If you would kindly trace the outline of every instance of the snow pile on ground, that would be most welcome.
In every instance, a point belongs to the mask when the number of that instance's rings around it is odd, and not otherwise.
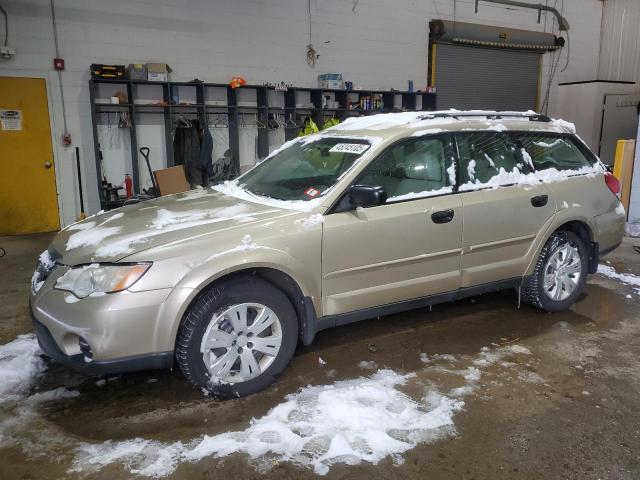
[[[0,406],[11,401],[15,401],[23,397],[33,385],[38,376],[46,369],[46,365],[39,355],[41,351],[33,334],[27,334],[18,337],[10,343],[4,345],[0,345]]]
[[[482,387],[483,369],[492,365],[504,368],[516,367],[516,363],[505,361],[515,356],[532,354],[526,347],[515,344],[493,348],[483,347],[477,356],[471,357],[446,354],[420,355],[420,359],[426,364],[423,370],[403,375],[383,368],[367,378],[338,381],[329,385],[308,386],[286,397],[284,402],[271,409],[262,417],[252,420],[247,429],[204,437],[187,442],[164,443],[140,438],[117,442],[110,441],[99,444],[83,444],[78,448],[71,472],[95,472],[114,463],[120,463],[132,474],[156,477],[170,475],[180,463],[198,461],[209,457],[220,458],[239,453],[245,454],[267,470],[276,462],[285,461],[313,470],[323,476],[335,463],[353,465],[365,462],[376,463],[389,456],[396,462],[402,462],[401,454],[422,443],[427,443],[455,434],[454,415],[464,407],[463,397],[471,395]],[[458,378],[463,383],[443,394],[438,391],[438,384],[429,379],[432,374]],[[409,385],[427,385],[421,398],[413,398],[401,391]],[[518,381],[543,382],[534,371],[517,374]],[[364,369],[376,369],[374,361],[362,361],[357,365]]]
[[[599,263],[597,272],[602,275],[611,279],[617,280],[625,284],[635,287],[634,289],[636,293],[640,294],[640,277],[633,274],[627,273],[618,273],[613,267]]]
[[[640,222],[638,223],[626,223],[625,228],[625,232],[627,236],[636,237],[640,237]]]
[[[424,367],[414,372],[403,374],[381,368],[367,377],[339,381],[326,385],[308,386],[289,396],[259,418],[253,419],[246,429],[198,437],[188,441],[168,443],[140,438],[98,443],[80,442],[63,434],[41,417],[40,410],[44,403],[77,397],[79,392],[62,387],[29,395],[29,391],[46,368],[39,356],[40,351],[33,335],[25,335],[0,348],[0,446],[20,446],[26,451],[37,451],[39,456],[72,449],[73,459],[62,455],[58,460],[71,463],[69,472],[89,474],[120,464],[129,474],[156,477],[170,475],[181,463],[198,461],[207,457],[220,458],[242,453],[255,461],[259,468],[269,469],[277,460],[289,462],[325,475],[334,464],[354,465],[364,462],[375,464],[389,456],[397,463],[402,462],[402,454],[422,443],[429,443],[455,434],[454,417],[464,406],[463,398],[483,387],[482,379],[492,364],[498,368],[515,367],[516,363],[502,361],[520,355],[530,355],[531,351],[519,345],[483,347],[477,355],[420,354]],[[543,382],[534,372],[518,373],[519,381]],[[378,366],[372,361],[360,361],[359,368],[375,370]],[[252,238],[242,238],[243,245],[251,245]]]
[[[416,401],[398,389],[416,374],[401,375],[389,370],[380,370],[367,378],[339,381],[331,385],[310,386],[286,397],[285,401],[270,410],[265,416],[253,420],[247,430],[203,437],[199,442],[189,445],[178,442],[168,445],[141,439],[119,442],[107,442],[99,445],[85,444],[78,449],[77,457],[71,470],[75,472],[95,471],[116,461],[129,466],[130,473],[154,476],[171,474],[180,461],[197,461],[207,457],[223,457],[236,453],[244,453],[255,460],[267,456],[270,460],[287,461],[305,467],[312,467],[317,474],[324,475],[334,463],[357,464],[363,462],[377,463],[387,456],[402,453],[413,448],[418,444],[433,441],[454,433],[453,417],[463,406],[463,401],[444,396]]]
[[[94,473],[107,466],[118,463],[123,463],[131,474],[156,478],[168,475],[174,471],[184,451],[184,446],[180,441],[169,445],[159,442],[138,438],[129,440],[115,442],[109,441],[97,444],[83,443],[77,449],[75,461],[68,472],[83,473]]]
[[[368,361],[364,360],[358,363],[358,367],[364,369],[375,370],[377,367],[376,361],[370,360]]]
[[[395,389],[404,384],[411,375],[400,375],[388,370],[381,370],[369,378],[363,379],[340,381],[332,385],[306,387],[296,394],[288,396],[285,402],[277,406],[243,432],[229,433],[204,438],[200,444],[184,455],[187,460],[197,460],[211,455],[222,456],[237,452],[244,452],[254,459],[269,453],[279,459],[313,467],[317,474],[326,474],[333,463],[357,464],[363,461],[376,463],[389,455],[405,452],[417,444],[438,438],[447,433],[452,433],[453,415],[463,407],[462,402],[444,396],[435,408],[431,409]]]
[[[34,334],[20,336],[8,344],[0,345],[0,449],[19,446],[31,456],[46,455],[63,444],[68,444],[69,440],[65,437],[53,432],[50,426],[40,422],[39,408],[45,403],[74,397],[80,394],[76,391],[72,391],[62,386],[50,391],[39,392],[29,395],[47,368],[45,362],[40,358],[41,352]]]

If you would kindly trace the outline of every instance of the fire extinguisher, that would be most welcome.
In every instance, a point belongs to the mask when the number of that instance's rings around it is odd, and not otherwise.
[[[127,174],[125,174],[125,185],[126,197],[130,199],[133,195],[133,183],[131,175]]]

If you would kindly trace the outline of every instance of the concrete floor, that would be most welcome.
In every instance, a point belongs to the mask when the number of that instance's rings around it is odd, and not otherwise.
[[[478,390],[464,398],[465,406],[454,418],[456,434],[421,445],[403,454],[404,463],[385,459],[377,465],[333,465],[326,478],[366,479],[371,478],[533,479],[548,478],[583,479],[639,479],[640,471],[640,295],[630,287],[595,274],[591,276],[584,295],[570,311],[550,315],[525,306],[518,310],[513,292],[496,293],[434,307],[386,317],[320,333],[314,345],[300,349],[277,385],[253,397],[223,402],[203,398],[175,372],[139,373],[108,378],[104,385],[51,364],[34,389],[43,392],[66,384],[81,392],[78,397],[44,403],[29,417],[19,417],[20,409],[0,410],[0,424],[20,418],[27,423],[20,446],[0,449],[0,479],[75,478],[77,474],[68,473],[78,443],[145,438],[167,442],[184,441],[229,430],[244,430],[253,417],[260,417],[289,394],[308,384],[322,384],[371,374],[357,365],[363,359],[400,372],[416,372],[416,378],[406,389],[408,394],[435,383],[443,391],[456,382],[421,363],[419,353],[455,355],[458,369],[470,366],[483,347],[518,344],[531,350],[531,355],[510,359],[511,364],[495,364],[484,368]],[[30,279],[36,255],[48,245],[49,235],[0,238],[0,245],[8,252],[0,261],[0,345],[31,329],[25,312]],[[313,478],[314,472],[285,462],[257,462],[237,454],[222,458],[207,458],[198,462],[179,464],[171,478]],[[618,272],[640,273],[640,255],[631,248],[638,240],[626,239],[621,247],[606,258]],[[130,471],[115,463],[95,473],[78,475],[85,478],[132,478]],[[320,366],[319,355],[327,364]]]

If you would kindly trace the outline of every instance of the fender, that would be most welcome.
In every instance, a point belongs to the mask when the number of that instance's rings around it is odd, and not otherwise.
[[[562,226],[570,222],[579,222],[585,226],[590,236],[591,244],[587,245],[590,251],[590,260],[592,255],[593,245],[597,245],[597,239],[593,233],[598,231],[594,227],[592,219],[580,214],[581,212],[577,209],[563,209],[556,212],[539,232],[534,242],[532,242],[532,247],[526,256],[526,268],[524,274],[525,277],[530,276],[533,272],[538,257],[542,249],[552,234]]]
[[[173,346],[182,319],[189,306],[199,293],[213,283],[229,275],[245,271],[249,272],[253,269],[264,267],[283,272],[294,280],[305,298],[311,299],[316,312],[321,315],[321,302],[320,279],[312,277],[310,268],[304,265],[285,251],[269,247],[254,246],[246,249],[234,249],[214,255],[206,262],[194,268],[182,278],[175,288],[187,290],[191,292],[172,321],[166,323],[170,329],[166,332]]]

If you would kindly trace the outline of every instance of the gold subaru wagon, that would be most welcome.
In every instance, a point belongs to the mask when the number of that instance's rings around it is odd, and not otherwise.
[[[213,394],[225,397],[252,394],[270,385],[286,367],[299,343],[309,345],[318,331],[377,316],[502,289],[515,289],[523,302],[552,313],[569,308],[583,291],[588,274],[596,272],[599,256],[617,248],[623,236],[625,212],[618,198],[618,182],[579,138],[571,124],[533,113],[448,111],[383,114],[349,119],[323,132],[290,141],[235,181],[152,200],[99,214],[63,229],[40,257],[33,277],[30,307],[40,346],[51,358],[80,371],[101,374],[177,366],[191,383]]]

